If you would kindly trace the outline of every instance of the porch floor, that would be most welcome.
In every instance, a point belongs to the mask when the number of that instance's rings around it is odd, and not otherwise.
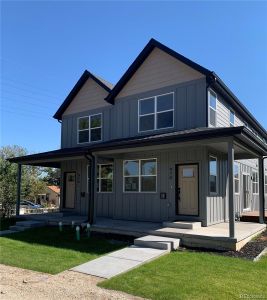
[[[235,222],[236,238],[229,238],[229,224],[225,222],[209,226],[192,229],[186,229],[163,227],[162,223],[142,222],[117,220],[102,218],[98,218],[92,228],[92,230],[99,232],[112,233],[132,236],[137,237],[143,236],[148,234],[151,235],[179,238],[181,239],[181,245],[189,247],[194,247],[207,248],[221,250],[239,250],[253,237],[266,229],[266,224],[253,223],[249,222]]]

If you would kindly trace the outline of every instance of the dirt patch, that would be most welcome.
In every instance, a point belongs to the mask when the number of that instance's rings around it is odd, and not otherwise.
[[[106,290],[97,286],[97,283],[103,280],[97,277],[91,276],[70,271],[65,271],[56,275],[52,275],[3,265],[0,264],[0,296],[1,300],[25,299],[29,300],[60,299],[80,299],[109,300],[139,300],[144,298],[136,297],[125,293],[114,291]]]

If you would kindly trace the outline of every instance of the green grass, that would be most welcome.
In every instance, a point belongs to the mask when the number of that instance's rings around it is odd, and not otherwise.
[[[2,218],[1,216],[0,221],[0,229],[1,231],[6,230],[8,230],[10,226],[15,225],[16,221],[16,217],[6,218]]]
[[[267,257],[262,258],[259,262],[254,262],[242,259],[227,257],[209,253],[189,252],[174,252],[150,263],[142,266],[129,272],[100,283],[99,286],[110,289],[118,290],[135,295],[152,299],[162,300],[195,299],[239,299],[241,294],[258,295],[264,295],[267,299]]]
[[[125,245],[119,244],[113,244],[104,238],[96,237],[88,238],[84,235],[79,242],[75,240],[75,230],[65,227],[63,232],[59,232],[58,228],[50,227],[46,227],[44,228],[37,228],[18,233],[13,234],[0,238],[0,263],[4,264],[37,271],[55,274],[98,257],[112,251],[120,248]]]

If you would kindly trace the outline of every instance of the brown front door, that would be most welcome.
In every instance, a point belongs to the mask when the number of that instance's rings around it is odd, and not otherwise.
[[[76,188],[76,176],[75,172],[69,172],[65,173],[65,178],[64,182],[65,186],[64,201],[64,208],[74,208],[75,206]]]
[[[178,165],[176,184],[177,188],[176,198],[176,213],[179,215],[188,215],[195,216],[199,214],[198,199],[199,195],[198,194],[198,164],[188,164],[184,165]]]

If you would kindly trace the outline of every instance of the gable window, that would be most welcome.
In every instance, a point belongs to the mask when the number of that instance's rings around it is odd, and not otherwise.
[[[234,111],[230,110],[230,120],[229,118],[230,123],[230,127],[234,127],[235,115]]]
[[[123,164],[124,184],[124,192],[156,192],[157,172],[157,159],[141,159],[139,160],[125,160]]]
[[[259,192],[259,187],[258,182],[259,184],[258,177],[258,172],[254,171],[252,171],[252,190],[253,194],[258,194]]]
[[[78,118],[78,144],[92,142],[101,141],[102,137],[102,114],[100,113],[101,114],[97,114]]]
[[[213,91],[209,90],[208,94],[209,104],[209,113],[208,111],[209,119],[209,126],[216,126],[216,122],[217,116],[216,118],[217,110],[217,97],[215,93]]]
[[[172,128],[174,125],[174,93],[167,93],[169,94],[160,95],[144,99],[140,99],[138,103],[140,108],[138,110],[139,114],[138,119],[139,117],[139,132],[142,132],[152,130],[157,130],[167,128]]]
[[[213,193],[217,193],[217,158],[213,156],[210,156],[209,159],[209,192],[215,194]]]
[[[238,163],[234,163],[234,186],[235,194],[239,194],[240,192],[240,178],[239,165]]]
[[[97,192],[112,192],[113,190],[113,164],[98,164],[97,169]]]

